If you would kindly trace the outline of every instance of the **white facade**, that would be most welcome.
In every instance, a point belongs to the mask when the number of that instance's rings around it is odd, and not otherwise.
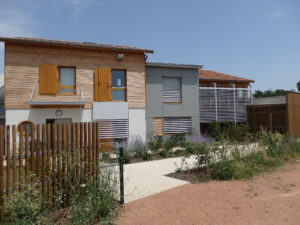
[[[129,109],[129,143],[135,141],[136,139],[140,139],[144,144],[146,141],[146,113],[145,109]]]
[[[45,124],[47,119],[70,119],[74,122],[89,122],[93,121],[92,116],[92,109],[74,108],[33,108],[29,109],[7,109],[5,113],[6,117],[6,125],[17,125],[23,121],[30,121],[35,124]],[[137,139],[138,138],[144,142],[146,141],[146,128],[145,109],[129,109],[129,143]],[[63,114],[62,116],[57,116],[56,113],[57,109],[62,110]]]

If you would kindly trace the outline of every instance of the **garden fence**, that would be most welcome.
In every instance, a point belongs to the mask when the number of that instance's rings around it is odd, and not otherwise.
[[[0,125],[0,192],[1,216],[3,216],[4,208],[5,196],[9,197],[12,192],[18,191],[22,192],[27,185],[35,185],[40,191],[43,197],[47,202],[47,207],[51,207],[55,206],[55,197],[58,192],[63,194],[61,195],[66,197],[68,190],[66,184],[70,181],[75,181],[81,184],[85,184],[92,179],[96,179],[100,173],[98,164],[99,150],[97,123],[93,122],[88,123],[46,124],[40,124],[29,126],[28,125],[17,127],[14,125],[4,127]],[[62,205],[67,205],[67,198],[63,198]],[[4,150],[7,154],[4,156]]]

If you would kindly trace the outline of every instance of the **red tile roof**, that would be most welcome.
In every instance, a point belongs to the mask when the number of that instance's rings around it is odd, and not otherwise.
[[[153,50],[133,47],[127,46],[123,46],[107,44],[102,44],[90,42],[86,42],[66,41],[61,40],[45,39],[38,38],[18,37],[0,37],[0,41],[9,42],[29,43],[36,44],[55,45],[68,46],[79,47],[96,48],[100,48],[114,50],[115,50],[135,51],[149,53],[153,53]]]
[[[213,71],[211,70],[199,70],[199,80],[208,81],[216,81],[231,82],[254,83],[254,80],[252,80],[235,76],[230,75]]]

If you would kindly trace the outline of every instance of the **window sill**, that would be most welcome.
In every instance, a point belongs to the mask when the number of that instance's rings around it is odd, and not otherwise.
[[[182,102],[163,102],[163,104],[182,104]]]

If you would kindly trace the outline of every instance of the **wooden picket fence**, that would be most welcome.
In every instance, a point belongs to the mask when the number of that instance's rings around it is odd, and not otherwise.
[[[97,179],[99,172],[98,158],[99,148],[97,123],[93,122],[87,123],[47,124],[39,124],[30,126],[26,125],[23,133],[23,126],[17,130],[16,125],[6,126],[5,131],[3,126],[0,126],[0,203],[1,207],[0,216],[3,217],[5,205],[5,195],[9,198],[12,192],[18,191],[22,192],[27,185],[35,185],[40,191],[43,197],[47,202],[47,207],[51,207],[55,205],[55,197],[58,192],[66,196],[68,193],[66,183],[71,181],[84,184],[93,179]],[[67,205],[67,199],[64,197],[62,205]],[[5,150],[6,158],[4,155]]]

